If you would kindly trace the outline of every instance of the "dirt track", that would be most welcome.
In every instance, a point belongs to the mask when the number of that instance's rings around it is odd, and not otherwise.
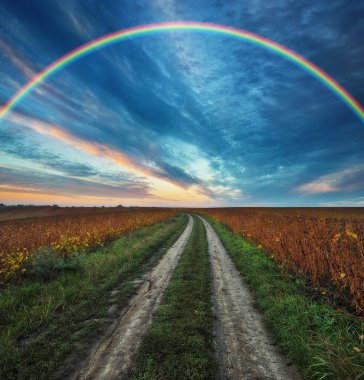
[[[96,347],[86,365],[72,378],[81,379],[121,379],[126,378],[131,366],[134,356],[137,351],[148,328],[152,321],[152,317],[158,306],[175,268],[178,262],[179,258],[185,247],[192,230],[193,220],[189,215],[189,222],[185,230],[174,245],[170,248],[154,269],[144,276],[142,285],[139,287],[138,292],[130,301],[127,308],[121,316],[115,327],[107,337]]]
[[[207,221],[201,218],[205,226],[208,244],[213,284],[213,305],[216,318],[214,326],[214,349],[219,366],[218,379],[261,380],[296,380],[301,379],[297,371],[280,352],[277,346],[266,328],[262,315],[254,306],[253,296],[227,253],[215,231]],[[165,290],[192,231],[193,219],[189,215],[189,222],[185,230],[177,241],[167,252],[155,268],[145,275],[136,295],[131,298],[128,305],[123,311],[114,327],[105,338],[94,347],[88,360],[70,379],[90,380],[101,379],[113,380],[127,378],[133,360],[152,321],[153,316],[159,305]]]
[[[202,218],[205,226],[208,243],[213,282],[213,296],[214,312],[217,317],[214,328],[214,347],[220,367],[219,372],[219,379],[260,380],[287,380],[300,378],[295,369],[280,353],[274,341],[268,332],[261,314],[254,306],[253,297],[247,286],[242,280],[241,276],[227,253],[215,231],[207,221]]]

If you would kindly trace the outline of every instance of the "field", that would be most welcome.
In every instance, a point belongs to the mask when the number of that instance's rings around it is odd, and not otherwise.
[[[336,303],[351,307],[359,314],[364,315],[364,209],[358,209],[292,208],[288,209],[280,208],[236,208],[232,209],[207,209],[202,212],[216,219],[257,245],[264,250],[281,265],[282,269],[288,270],[309,281],[320,290],[322,296],[331,296],[336,299]]]
[[[135,209],[121,208],[75,208],[43,207],[4,207],[0,213],[0,258],[0,284],[7,282],[26,273],[26,264],[38,249],[47,248],[64,258],[86,252],[104,245],[122,235],[156,223],[165,220],[175,214],[175,210],[150,208],[146,209],[139,208]]]
[[[217,209],[202,209],[194,210],[216,219],[268,252],[285,270],[291,271],[315,285],[323,296],[332,296],[337,304],[350,308],[360,315],[364,315],[364,210],[359,208],[221,208]],[[88,252],[109,242],[121,235],[165,220],[175,214],[177,210],[150,208],[71,208],[49,207],[2,207],[0,211],[0,285],[18,277],[26,272],[26,264],[38,249],[47,247],[64,258],[78,254]]]
[[[172,209],[162,208],[64,208],[50,207],[0,207],[0,329],[0,377],[6,379],[122,378],[145,379],[193,378],[198,379],[227,378],[236,379],[252,376],[263,379],[268,372],[273,378],[294,380],[309,379],[364,380],[364,228],[364,209],[260,208]]]

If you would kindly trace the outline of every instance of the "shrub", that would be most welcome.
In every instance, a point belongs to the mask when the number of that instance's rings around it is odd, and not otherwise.
[[[28,276],[42,280],[50,280],[58,275],[60,272],[68,270],[75,270],[79,269],[80,265],[78,256],[76,256],[65,258],[61,256],[53,249],[49,247],[41,247],[34,254],[29,262],[27,269],[27,276]]]

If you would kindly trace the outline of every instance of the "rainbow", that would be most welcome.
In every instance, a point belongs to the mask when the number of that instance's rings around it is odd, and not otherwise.
[[[273,52],[294,63],[303,69],[330,89],[335,94],[359,117],[360,121],[364,123],[364,109],[352,95],[331,77],[317,66],[299,54],[284,46],[259,35],[240,29],[232,27],[208,23],[198,22],[183,22],[165,22],[149,24],[129,28],[117,31],[98,38],[87,43],[73,50],[59,58],[41,71],[15,93],[0,109],[0,121],[28,94],[48,78],[55,74],[58,71],[75,61],[99,49],[116,43],[125,39],[158,32],[171,31],[186,31],[205,32],[219,34],[224,36],[236,38],[261,47]]]

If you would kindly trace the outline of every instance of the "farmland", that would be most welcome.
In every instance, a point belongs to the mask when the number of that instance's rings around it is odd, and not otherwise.
[[[89,251],[102,246],[122,235],[165,220],[176,213],[171,209],[139,209],[133,210],[125,208],[112,208],[108,209],[98,208],[63,208],[41,207],[15,208],[4,208],[0,215],[4,220],[0,222],[0,283],[6,283],[14,277],[18,277],[26,272],[26,264],[38,248],[47,247],[64,258]],[[11,210],[18,218],[16,219],[11,218]],[[42,215],[37,218],[33,215]]]
[[[258,378],[270,373],[276,379],[364,379],[364,337],[363,332],[364,214],[362,209],[258,208],[174,209],[160,208],[123,208],[4,207],[0,211],[1,285],[0,296],[0,377],[5,379],[76,378],[131,378],[135,379],[184,378],[239,378],[253,374]],[[118,362],[117,357],[124,357],[122,364]]]
[[[322,296],[331,296],[339,303],[350,308],[360,315],[364,314],[364,210],[359,208],[219,208],[217,209],[198,209],[194,211],[210,216],[226,225],[233,231],[240,234],[266,252],[281,265],[281,269],[290,271],[307,280],[321,291]],[[87,252],[102,246],[122,235],[167,219],[176,213],[176,209],[140,208],[99,208],[17,207],[0,208],[0,283],[4,284],[23,275],[30,259],[40,247],[48,247],[63,258]]]

